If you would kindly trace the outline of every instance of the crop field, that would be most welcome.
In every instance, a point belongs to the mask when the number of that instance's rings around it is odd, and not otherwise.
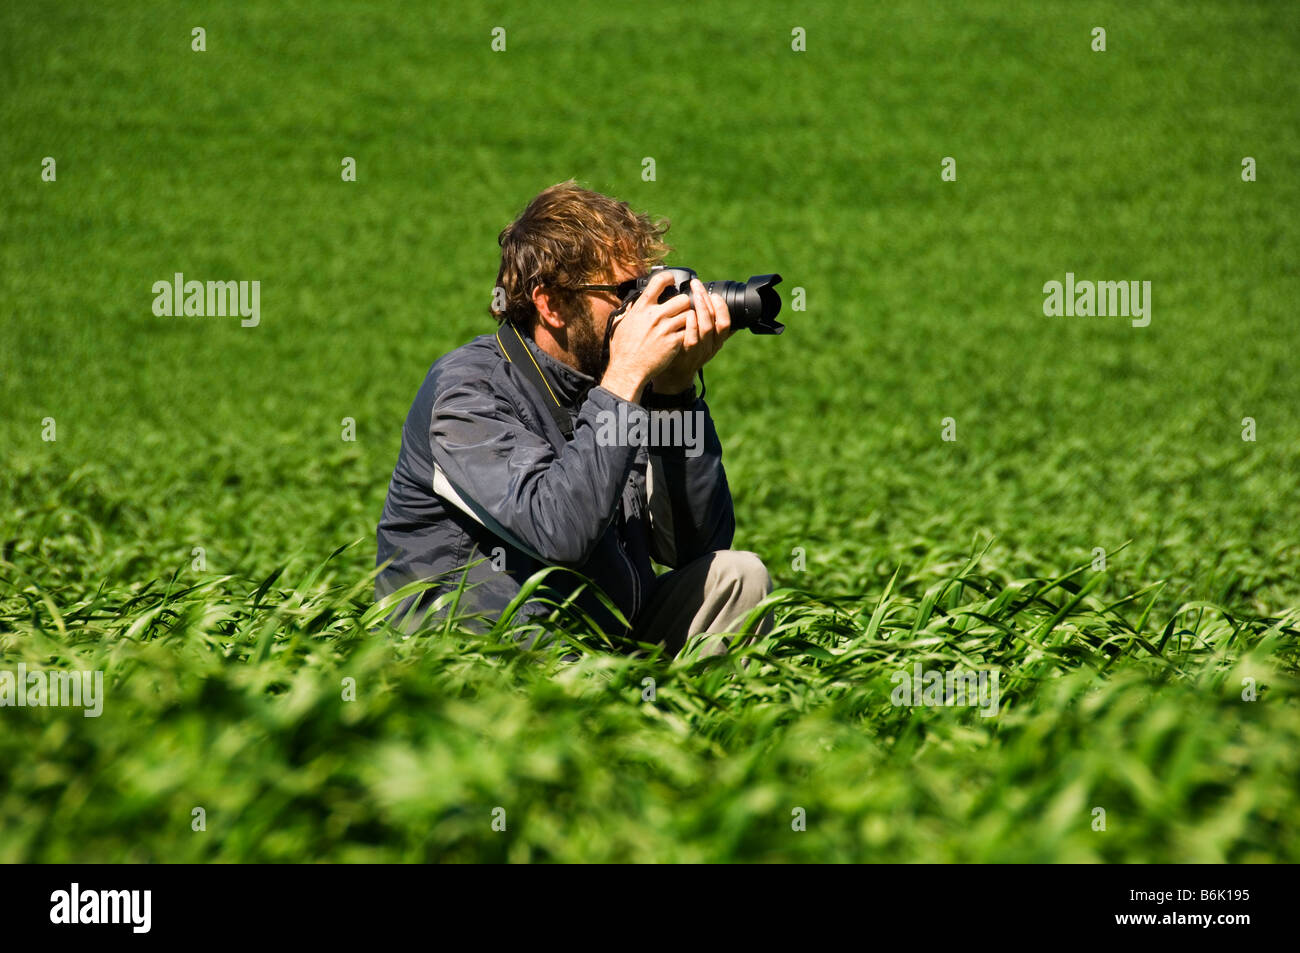
[[[1300,318],[1300,12],[1292,2],[747,4],[229,2],[203,5],[10,1],[0,7],[0,862],[1300,862]],[[549,651],[525,651],[509,617],[485,634],[451,620],[404,639],[373,600],[375,532],[409,404],[434,359],[494,326],[488,310],[499,259],[496,235],[542,187],[570,178],[670,221],[671,258],[711,279],[782,273],[784,336],[736,335],[705,372],[737,515],[736,547],[762,555],[774,579],[772,634],[720,658],[629,656],[562,611],[548,625],[561,639]],[[259,282],[257,318],[159,314],[154,284],[183,279]],[[5,699],[4,673],[102,672],[99,712]],[[1137,282],[1145,314],[1049,313],[1051,282]],[[952,671],[981,673],[997,693],[995,706],[899,699],[899,690]]]

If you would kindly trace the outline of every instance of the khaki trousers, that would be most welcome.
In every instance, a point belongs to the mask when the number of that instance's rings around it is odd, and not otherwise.
[[[707,554],[682,567],[659,576],[633,627],[633,637],[636,641],[665,644],[670,655],[686,652],[704,656],[725,654],[729,641],[720,634],[738,631],[746,616],[772,589],[771,579],[762,561],[756,554],[746,551],[724,550]],[[760,636],[770,630],[772,622],[769,614],[762,619],[756,630]]]

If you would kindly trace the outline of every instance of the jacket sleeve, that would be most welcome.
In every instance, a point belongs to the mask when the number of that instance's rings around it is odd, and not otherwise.
[[[511,403],[478,381],[451,382],[434,400],[430,423],[430,446],[434,464],[435,491],[499,536],[543,562],[572,567],[584,565],[616,513],[639,447],[610,445],[597,439],[601,411],[617,412],[622,399],[601,387],[592,388],[575,421],[572,439],[558,454],[547,440],[524,425]]]
[[[705,401],[700,397],[689,410],[667,412],[684,415],[680,432],[685,438],[670,445],[650,446],[647,474],[647,491],[651,525],[651,554],[659,563],[676,568],[712,551],[728,549],[733,542],[735,525],[733,504],[723,465],[720,441]]]

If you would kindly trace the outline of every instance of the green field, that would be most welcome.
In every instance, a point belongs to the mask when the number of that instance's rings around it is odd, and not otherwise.
[[[172,3],[13,3],[0,7],[0,668],[102,670],[107,694],[98,719],[69,708],[0,708],[0,861],[900,861],[1263,862],[1300,860],[1300,427],[1294,303],[1300,295],[1300,14],[1292,2],[855,4],[488,4],[227,2],[199,14]],[[735,337],[707,371],[737,513],[736,545],[764,556],[778,585],[774,636],[746,650],[752,663],[626,658],[570,625],[582,660],[528,656],[502,626],[485,637],[447,627],[405,641],[373,628],[374,533],[409,403],[434,358],[490,328],[498,232],[544,186],[569,178],[672,220],[672,259],[714,279],[778,271],[807,297],[782,338]],[[891,705],[891,676],[916,664],[999,671],[1001,711]],[[155,317],[151,287],[179,271],[188,278],[261,282],[260,325],[244,328],[237,317]],[[1151,281],[1151,318],[1044,316],[1044,282],[1078,279]],[[356,158],[357,182],[341,180],[342,157]]]

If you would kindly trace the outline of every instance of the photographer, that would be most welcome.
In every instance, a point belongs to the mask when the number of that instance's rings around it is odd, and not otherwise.
[[[726,642],[711,635],[733,630],[771,589],[767,571],[754,553],[729,550],[736,526],[718,436],[694,378],[733,332],[727,301],[692,279],[688,291],[659,302],[674,280],[668,271],[649,272],[670,250],[661,240],[666,228],[620,202],[567,181],[545,190],[498,236],[502,252],[493,312],[501,325],[435,361],[411,406],[378,531],[378,598],[414,580],[439,578],[439,586],[400,607],[406,624],[418,623],[438,594],[454,590],[469,563],[463,602],[488,616],[500,615],[529,576],[547,566],[566,567],[595,583],[631,622],[634,640],[665,643],[670,655],[690,646],[710,655],[725,652]],[[609,420],[644,420],[648,414],[691,414],[699,423],[700,446],[657,445],[635,429],[610,436]],[[590,592],[583,591],[576,602],[610,634],[628,634]],[[564,571],[547,577],[547,598],[565,599],[582,581]],[[649,276],[642,292],[624,308],[636,279]],[[521,615],[542,614],[550,608],[532,601]],[[672,570],[655,577],[652,559]]]

